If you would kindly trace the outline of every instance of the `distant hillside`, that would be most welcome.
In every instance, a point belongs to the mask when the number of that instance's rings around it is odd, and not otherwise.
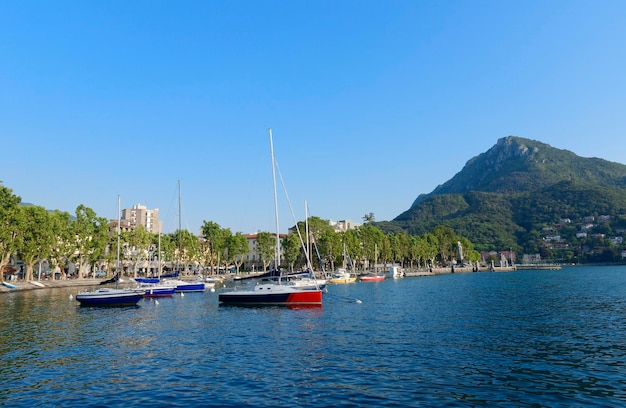
[[[432,195],[463,193],[474,191],[507,193],[536,191],[563,181],[582,182],[592,185],[611,187],[626,188],[626,165],[611,162],[596,158],[582,158],[567,150],[556,149],[545,143],[518,137],[511,136],[500,139],[491,149],[469,160],[461,171],[445,184],[439,186],[428,195],[420,195],[413,203],[412,207]]]
[[[595,158],[582,158],[569,151],[557,149],[540,142],[513,136],[500,139],[490,150],[469,160],[461,171],[451,179],[428,194],[420,194],[409,209],[391,221],[376,223],[383,229],[389,231],[405,230],[411,234],[422,234],[431,230],[438,225],[450,226],[457,233],[468,238],[480,249],[504,249],[510,247],[528,252],[539,251],[544,239],[541,232],[563,219],[580,220],[588,216],[609,216],[615,226],[625,223],[626,211],[626,165]]]

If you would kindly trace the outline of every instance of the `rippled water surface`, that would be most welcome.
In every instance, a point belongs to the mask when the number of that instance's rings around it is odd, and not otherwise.
[[[578,406],[619,407],[626,405],[626,267],[577,267],[554,271],[523,271],[507,273],[467,273],[329,286],[322,308],[292,310],[278,307],[244,308],[218,306],[217,293],[192,293],[158,300],[141,299],[137,308],[83,308],[68,297],[78,289],[54,289],[0,294],[0,405],[14,407],[50,406],[67,407],[233,406],[242,407],[287,406],[327,407],[331,406],[505,406]]]

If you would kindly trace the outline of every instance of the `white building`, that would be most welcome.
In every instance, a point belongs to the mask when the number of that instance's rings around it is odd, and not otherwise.
[[[162,223],[159,219],[159,209],[148,209],[145,205],[137,204],[131,208],[122,210],[121,216],[122,226],[125,222],[133,229],[142,224],[147,231],[153,233],[159,233],[162,227]]]

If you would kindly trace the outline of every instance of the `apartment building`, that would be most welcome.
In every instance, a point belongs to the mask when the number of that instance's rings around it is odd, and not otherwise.
[[[329,224],[335,231],[336,232],[345,232],[348,230],[355,229],[363,225],[360,223],[354,222],[350,220],[345,220],[335,221],[329,220]]]
[[[146,205],[137,204],[129,209],[123,209],[121,215],[121,225],[127,224],[132,229],[133,229],[142,224],[147,231],[153,233],[158,233],[162,227],[162,223],[159,219],[159,209],[148,209]]]
[[[246,269],[254,271],[263,271],[263,262],[257,249],[257,241],[258,233],[253,233],[251,234],[247,234],[246,237],[248,244],[248,252],[245,256],[246,258],[243,267]],[[287,234],[279,234],[279,238],[281,245],[281,251],[280,256],[282,262],[282,242]]]

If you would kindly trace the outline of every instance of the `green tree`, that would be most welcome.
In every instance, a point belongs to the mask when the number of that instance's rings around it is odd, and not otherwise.
[[[98,260],[100,256],[104,254],[108,241],[108,222],[105,218],[97,217],[96,213],[91,209],[83,205],[79,205],[76,210],[76,218],[70,225],[70,230],[73,241],[73,251],[70,258],[77,266],[79,279],[87,275],[88,269],[92,263]]]
[[[71,226],[72,222],[71,215],[67,212],[55,211],[50,213],[51,227],[55,234],[55,241],[51,248],[49,259],[49,263],[52,270],[52,279],[56,279],[55,271],[58,270],[60,273],[60,278],[64,278],[64,270],[67,262],[74,251],[74,244],[73,246],[74,237],[71,231]]]
[[[19,251],[25,266],[24,280],[33,280],[33,269],[35,264],[44,260],[51,254],[52,247],[55,243],[55,234],[52,225],[52,219],[48,212],[45,208],[38,206],[26,206],[21,208],[23,213],[22,220],[22,239]]]
[[[219,264],[221,256],[226,248],[226,239],[231,236],[230,231],[227,235],[218,223],[210,221],[204,221],[201,228],[202,234],[205,258],[208,259],[211,270],[211,273],[215,273],[215,265]]]
[[[239,273],[240,267],[245,260],[245,256],[248,252],[248,240],[241,232],[237,232],[228,239],[228,252],[228,257],[234,264],[236,268],[236,272]]]
[[[323,230],[318,240],[320,254],[322,258],[330,263],[330,270],[335,270],[336,261],[343,258],[343,250],[342,237],[331,228]]]
[[[128,245],[128,250],[126,251],[127,259],[131,262],[132,268],[131,272],[136,279],[137,276],[138,266],[148,260],[148,255],[153,244],[153,238],[151,233],[147,231],[143,225],[139,225],[128,232],[126,244]]]
[[[182,266],[182,273],[186,274],[189,268],[187,268],[200,258],[199,254],[200,252],[198,242],[198,238],[193,234],[187,230],[177,230],[175,233],[180,243],[177,252],[177,258]]]
[[[437,237],[437,239],[440,259],[444,266],[450,261],[453,252],[453,248],[455,248],[458,240],[455,233],[451,228],[444,226],[438,226],[433,229],[432,234]]]
[[[276,244],[275,243],[275,234],[267,232],[258,232],[257,237],[257,251],[264,266],[264,271],[267,270],[271,262],[274,261]],[[274,267],[278,268],[279,264]]]
[[[427,233],[422,236],[425,242],[424,249],[424,253],[423,255],[431,267],[434,266],[437,254],[439,253],[440,246],[438,237],[432,233]]]
[[[403,266],[409,259],[409,235],[404,231],[394,234],[390,234],[391,248],[393,252],[392,257],[393,261],[399,263]]]
[[[283,257],[288,266],[290,271],[293,271],[295,264],[298,260],[302,252],[302,247],[300,239],[298,235],[292,232],[283,238],[282,243]]]
[[[13,194],[11,189],[4,186],[0,186],[0,271],[4,271],[5,266],[9,264],[11,257],[18,249],[20,245],[19,237],[20,237],[22,211],[20,211],[20,206],[21,198]]]
[[[343,243],[345,247],[346,255],[352,265],[352,269],[355,270],[363,266],[362,262],[364,258],[363,247],[361,239],[361,231],[358,229],[353,229],[347,231],[343,233],[342,238]],[[348,259],[346,262],[346,267],[348,267]]]
[[[369,223],[365,223],[357,229],[359,229],[363,251],[363,256],[371,269],[377,262],[380,254],[378,249],[381,247],[384,234],[381,230]]]

